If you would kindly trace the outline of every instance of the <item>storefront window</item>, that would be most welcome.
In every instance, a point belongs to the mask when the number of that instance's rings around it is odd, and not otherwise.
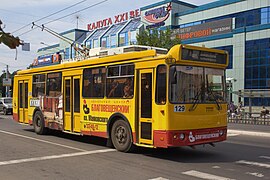
[[[94,39],[93,42],[93,48],[95,48],[99,47],[98,39]]]
[[[112,48],[116,47],[116,35],[111,35],[110,40],[110,47]]]
[[[246,41],[245,51],[245,89],[269,89],[270,75],[270,38],[266,38],[264,39],[260,39],[248,41]],[[263,97],[261,98],[252,98],[252,106],[270,106],[270,98]],[[245,97],[245,104],[249,104],[249,99]]]
[[[101,47],[109,48],[107,47],[109,47],[108,36],[104,37],[101,39]]]
[[[137,35],[136,31],[131,31],[130,34],[130,44],[132,44],[132,45],[137,43],[136,35]]]
[[[65,59],[69,59],[70,57],[70,48],[65,48]]]
[[[119,46],[124,46],[128,45],[128,39],[126,31],[125,33],[121,33],[119,36]]]
[[[262,8],[261,11],[261,24],[265,24],[270,23],[270,7],[265,7],[267,8]]]
[[[86,47],[88,48],[92,48],[92,43],[91,42],[93,41],[90,40],[88,41],[86,41]]]

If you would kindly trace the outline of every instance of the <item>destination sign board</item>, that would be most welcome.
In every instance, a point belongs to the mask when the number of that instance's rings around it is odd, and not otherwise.
[[[183,46],[181,53],[182,60],[186,60],[200,62],[206,62],[210,63],[221,64],[226,65],[227,61],[227,54],[213,52],[198,50],[191,49],[185,48]]]

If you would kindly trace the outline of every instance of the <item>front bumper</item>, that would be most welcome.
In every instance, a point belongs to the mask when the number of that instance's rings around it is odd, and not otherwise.
[[[170,147],[191,146],[211,143],[223,141],[227,139],[227,127],[219,127],[221,128],[216,128],[188,130],[178,130],[162,131],[160,130],[154,131],[154,146],[157,147],[162,147],[166,148]]]

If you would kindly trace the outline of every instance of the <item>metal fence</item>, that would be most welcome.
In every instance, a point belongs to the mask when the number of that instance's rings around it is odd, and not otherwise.
[[[229,114],[228,117],[228,122],[231,123],[247,124],[262,125],[269,125],[270,127],[270,116],[269,114],[265,115],[261,115],[261,113],[244,113],[240,114]]]

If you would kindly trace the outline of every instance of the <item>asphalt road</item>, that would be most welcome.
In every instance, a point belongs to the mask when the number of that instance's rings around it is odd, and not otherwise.
[[[77,180],[92,179],[107,179],[112,180],[116,179],[143,180],[188,179],[207,179],[218,180],[241,179],[245,180],[262,179],[270,179],[270,145],[269,141],[270,137],[234,133],[230,133],[226,142],[216,144],[216,147],[206,146],[198,146],[195,150],[187,147],[168,149],[151,149],[139,148],[133,153],[124,153],[118,152],[105,146],[106,142],[104,139],[84,136],[76,136],[59,132],[53,132],[49,135],[41,136],[34,133],[32,127],[18,124],[12,120],[12,116],[6,116],[0,115],[0,179],[14,180],[51,179]],[[267,131],[267,127],[258,127],[258,131],[262,130]],[[240,125],[235,125],[237,130],[244,128]],[[252,131],[256,131],[256,127],[252,127]],[[233,129],[233,125],[228,126]]]

